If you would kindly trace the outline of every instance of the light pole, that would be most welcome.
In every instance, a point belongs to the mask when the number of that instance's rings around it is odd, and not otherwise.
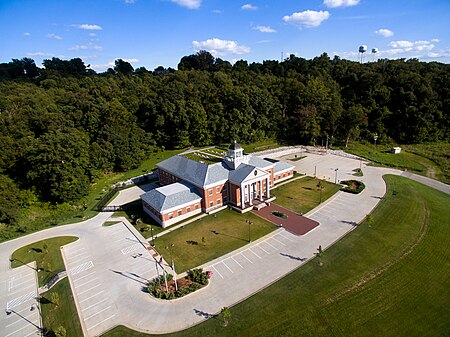
[[[315,166],[314,171],[314,176],[315,178],[317,176],[316,172],[317,174],[317,166]]]
[[[174,265],[173,254],[172,248],[174,247],[174,244],[172,243],[170,244],[164,248],[167,248],[165,249],[169,251],[171,259],[171,263],[172,269],[174,269],[173,266]]]
[[[376,151],[376,142],[378,138],[378,134],[376,132],[374,135],[374,147]]]
[[[248,221],[248,241],[250,244],[251,240],[251,226],[250,228],[251,223],[252,222]]]
[[[151,236],[151,240],[150,244],[153,248],[155,246],[153,234],[153,229],[151,224],[148,226],[150,226]]]
[[[335,171],[335,184],[337,184],[337,180],[338,168],[336,168]]]

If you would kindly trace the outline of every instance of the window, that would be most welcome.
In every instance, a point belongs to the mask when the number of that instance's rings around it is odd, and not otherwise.
[[[217,199],[217,203],[215,204],[219,205],[221,203],[221,199]]]
[[[212,193],[212,189],[209,189],[209,194],[211,197]]]
[[[210,207],[213,207],[214,206],[214,202],[212,200],[210,203]]]
[[[178,210],[178,216],[181,216],[182,214],[182,210]]]
[[[190,207],[187,207],[186,210],[187,213],[191,211]]]
[[[216,189],[216,193],[220,193],[220,186],[217,186]]]
[[[169,215],[169,219],[172,219],[173,217],[173,213],[169,213],[168,217]]]
[[[195,204],[195,209],[198,209],[199,205],[197,204]]]

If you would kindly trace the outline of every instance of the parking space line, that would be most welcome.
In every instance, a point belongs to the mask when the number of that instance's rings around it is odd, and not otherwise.
[[[264,251],[266,254],[270,255],[270,253],[266,251],[263,247],[262,248],[260,244],[258,245],[257,246],[257,247]]]
[[[245,268],[239,263],[239,262],[234,259],[234,257],[231,257],[231,259],[243,269]]]
[[[86,310],[87,310],[108,300],[108,298],[106,298],[102,299],[102,300],[87,307],[83,309],[80,310],[83,312]]]
[[[70,252],[68,257],[68,258],[73,259],[76,257],[83,255],[88,255],[88,253],[84,251],[82,252],[77,254],[71,255],[70,254],[71,254]]]
[[[248,250],[258,257],[260,259],[262,258],[257,254],[250,248]]]
[[[222,279],[224,278],[221,274],[215,267],[213,264],[212,268],[214,268],[214,269]]]
[[[34,280],[33,283],[27,286],[23,287],[20,288],[20,289],[13,291],[9,291],[8,295],[11,295],[16,293],[23,292],[23,290],[33,287],[35,287]]]
[[[36,296],[36,292],[34,291],[33,291],[18,297],[7,302],[7,306],[6,307],[7,309],[11,309],[19,305],[32,299]]]
[[[275,249],[273,250],[277,250],[277,248],[271,244],[270,244],[267,240],[263,242],[265,243],[272,247],[273,248]]]
[[[92,261],[89,261],[82,264],[77,266],[78,267],[71,268],[70,273],[71,271],[71,275],[75,275],[89,269],[94,267],[94,265]]]
[[[122,254],[125,255],[129,253],[133,252],[137,250],[141,247],[142,247],[141,244],[137,243],[135,244],[134,244],[125,248],[121,249]]]
[[[243,252],[241,252],[240,255],[242,256],[248,261],[252,264],[254,263],[244,255],[243,256]]]
[[[88,289],[81,292],[77,293],[77,295],[81,295],[89,291],[98,287],[102,285],[101,283],[98,284]]]
[[[34,331],[24,336],[25,337],[27,337],[33,334],[36,335],[36,332],[38,332],[38,331]]]
[[[89,330],[90,330],[101,324],[110,319],[114,317],[115,315],[115,314],[107,318],[100,322],[99,322],[93,326],[86,329]]]
[[[29,317],[35,316],[35,313],[33,313],[27,316],[22,316],[21,314],[21,317],[16,321],[5,326],[6,328],[15,324],[19,322],[24,322],[24,319],[30,321]],[[26,309],[29,310],[29,308]]]
[[[286,246],[286,244],[285,244],[274,237],[271,238],[284,246]]]
[[[91,273],[78,278],[77,279],[73,278],[74,283],[75,282],[87,277],[92,275],[95,274],[95,271]]]
[[[15,334],[16,333],[26,328],[28,328],[31,326],[28,324],[24,326],[5,336],[3,337],[8,337]]]
[[[111,305],[107,307],[89,316],[85,318],[85,321],[95,316],[108,309],[111,308]]]
[[[222,261],[222,262],[228,270],[232,273],[234,273],[228,266],[225,262],[225,260]]]
[[[74,253],[87,249],[83,246],[79,247],[77,248],[79,249],[69,249],[71,248],[66,249],[71,251],[65,253]]]
[[[34,282],[34,277],[32,277],[32,278],[20,283],[13,283],[11,287],[11,283],[10,285],[10,289],[15,288],[18,286],[19,286],[26,283],[33,282]]]
[[[91,279],[88,281],[81,284],[76,285],[74,286],[75,288],[76,289],[89,283],[98,279],[97,277],[92,279]]]
[[[81,301],[79,301],[79,305],[80,304],[94,297],[99,295],[100,294],[104,292],[104,290],[101,291]]]
[[[31,271],[29,272],[20,274],[12,276],[11,280],[18,280],[22,278],[27,277],[31,275],[32,275]]]
[[[292,239],[288,237],[283,235],[283,233],[281,233],[277,234],[288,240],[289,241],[294,241]]]

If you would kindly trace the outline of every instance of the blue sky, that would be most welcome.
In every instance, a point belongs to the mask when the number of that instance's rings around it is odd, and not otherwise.
[[[0,62],[8,62],[13,58],[32,57],[40,67],[43,59],[54,57],[66,59],[80,57],[96,71],[103,71],[112,66],[116,58],[126,59],[135,67],[144,66],[151,71],[159,65],[176,68],[180,58],[202,49],[210,51],[213,55],[232,62],[241,59],[258,62],[270,59],[280,60],[292,53],[300,57],[309,59],[326,52],[332,57],[337,54],[342,58],[358,60],[358,47],[363,44],[368,46],[368,51],[365,55],[366,62],[374,58],[408,58],[415,57],[425,61],[434,60],[450,64],[450,0],[444,0],[271,0],[38,0],[0,0]],[[374,56],[370,51],[374,48],[379,50]]]

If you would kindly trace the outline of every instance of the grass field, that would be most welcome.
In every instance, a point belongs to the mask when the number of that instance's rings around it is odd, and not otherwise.
[[[211,319],[187,330],[164,336],[297,336],[446,336],[450,330],[450,277],[449,266],[450,256],[448,214],[450,207],[450,196],[401,177],[387,175],[388,193],[372,214],[370,222],[364,222],[353,231],[323,253],[321,267],[313,260],[264,290],[230,309],[232,317],[228,326],[223,328],[219,319]],[[123,327],[119,327],[104,335],[110,337],[124,336],[131,337],[146,336]]]
[[[268,139],[261,141],[257,142],[248,144],[240,144],[244,149],[245,154],[246,153],[251,153],[256,152],[263,151],[276,148],[282,146],[276,140],[272,139]]]
[[[55,238],[47,239],[33,243],[29,245],[22,247],[15,251],[12,255],[11,267],[14,268],[33,261],[36,261],[37,267],[41,269],[38,273],[38,278],[39,286],[43,286],[55,275],[60,272],[66,270],[61,256],[60,247],[74,241],[79,239],[76,237],[57,237]]]
[[[347,149],[343,149],[346,151],[368,159],[376,165],[383,166],[393,167],[414,172],[431,178],[436,179],[448,184],[450,183],[450,144],[444,143],[419,144],[409,145],[402,145],[402,152],[396,155],[389,153],[390,146],[380,145],[375,149],[373,145],[356,143],[351,143]]]
[[[61,325],[67,332],[67,337],[78,337],[83,335],[77,312],[75,305],[68,278],[65,278],[57,283],[57,284],[48,291],[42,294],[40,300],[43,319],[43,325],[49,332],[46,336],[55,336],[54,331]],[[58,294],[56,298],[59,298],[59,303],[51,302],[55,295],[51,294]]]
[[[295,180],[271,190],[271,193],[278,198],[273,202],[275,203],[299,213],[305,213],[319,205],[320,201],[320,192],[317,187],[320,180],[323,184],[322,197],[322,203],[337,192],[341,186],[311,177],[303,177],[305,178]]]
[[[170,261],[171,254],[167,247],[173,244],[172,252],[177,272],[182,272],[200,265],[234,250],[239,248],[248,243],[249,233],[249,227],[245,220],[248,220],[252,222],[250,234],[253,241],[269,233],[278,227],[250,213],[242,214],[230,209],[226,209],[213,215],[208,216],[189,224],[163,236],[156,240],[156,250],[165,257],[166,261]]]

